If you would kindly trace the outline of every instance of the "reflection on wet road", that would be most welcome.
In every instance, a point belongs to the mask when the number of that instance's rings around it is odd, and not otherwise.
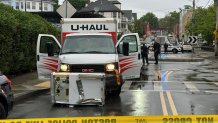
[[[207,62],[196,62],[192,63],[187,62],[181,63],[170,63],[164,62],[157,65],[151,64],[148,66],[144,66],[142,70],[142,75],[141,79],[126,81],[122,88],[122,91],[119,97],[109,97],[106,99],[106,103],[104,107],[92,106],[77,106],[70,108],[67,106],[52,106],[50,102],[50,98],[49,93],[33,98],[26,100],[19,104],[16,104],[13,111],[8,118],[22,118],[45,117],[58,117],[81,116],[109,116],[114,115],[118,116],[129,115],[137,116],[158,115],[178,115],[201,114],[218,114],[218,77],[216,72],[218,71],[218,66],[206,61]]]

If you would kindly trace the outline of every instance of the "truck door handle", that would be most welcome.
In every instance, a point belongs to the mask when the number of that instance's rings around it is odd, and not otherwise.
[[[141,58],[141,54],[139,52],[138,57],[139,61]]]

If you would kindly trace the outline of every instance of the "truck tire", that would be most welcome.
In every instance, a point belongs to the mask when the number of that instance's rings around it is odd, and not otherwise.
[[[114,91],[114,96],[119,96],[121,92],[121,87],[122,86],[118,87],[118,89]]]
[[[4,119],[8,116],[7,115],[5,108],[1,102],[0,103],[0,119]]]
[[[106,90],[105,93],[106,96],[113,97],[119,96],[121,92],[121,86],[119,86],[116,90],[112,90],[110,91]]]
[[[172,51],[174,54],[178,53],[178,50],[177,49],[173,49]]]

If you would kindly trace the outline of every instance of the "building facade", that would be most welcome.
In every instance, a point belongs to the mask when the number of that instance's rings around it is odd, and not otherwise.
[[[189,22],[190,22],[192,18],[193,10],[191,9],[183,9],[182,11],[181,9],[180,16],[179,33],[179,38],[185,40],[186,40],[187,36],[186,37],[186,32],[185,28],[188,23]]]
[[[42,12],[40,11],[47,12],[52,12],[54,11],[54,7],[53,7],[56,3],[51,0],[0,0],[1,3],[11,6],[15,9],[18,10],[30,12]]]

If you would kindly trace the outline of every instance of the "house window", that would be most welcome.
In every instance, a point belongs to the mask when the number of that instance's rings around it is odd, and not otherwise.
[[[16,2],[16,9],[19,9],[19,2]]]
[[[44,3],[44,10],[47,11],[48,9],[48,4],[46,3]]]
[[[122,28],[121,27],[121,23],[118,23],[118,29]]]
[[[115,12],[113,12],[113,17],[116,18],[117,17],[117,13]]]
[[[36,8],[36,3],[34,2],[32,2],[32,9],[35,10]]]
[[[122,17],[121,16],[120,11],[118,14],[118,18]]]
[[[126,28],[126,24],[122,24],[122,28]]]
[[[42,10],[42,7],[40,2],[39,5],[39,10]]]
[[[30,9],[30,2],[26,2],[26,5],[27,9]]]
[[[23,2],[19,3],[21,4],[21,9],[25,8],[23,6]]]

